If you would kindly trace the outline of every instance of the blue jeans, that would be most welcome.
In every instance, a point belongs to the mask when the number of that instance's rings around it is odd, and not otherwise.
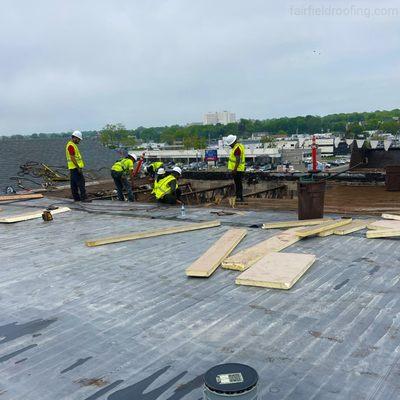
[[[85,180],[83,173],[79,172],[77,168],[70,170],[70,182],[72,195],[75,201],[79,201],[84,200],[86,199]]]
[[[134,201],[132,190],[130,183],[125,175],[121,172],[111,170],[111,175],[114,181],[116,187],[118,198],[121,201],[125,201],[123,190],[125,189],[127,193],[128,197],[128,200],[132,202]]]

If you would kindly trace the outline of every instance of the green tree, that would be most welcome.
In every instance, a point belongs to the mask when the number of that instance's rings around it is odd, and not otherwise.
[[[120,123],[115,124],[107,124],[100,132],[100,140],[103,145],[114,148],[120,146],[120,145],[125,146],[134,146],[136,142],[136,139],[133,132],[126,129],[124,125]]]

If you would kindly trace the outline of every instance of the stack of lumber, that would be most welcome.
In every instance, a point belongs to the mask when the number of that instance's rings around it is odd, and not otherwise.
[[[296,232],[296,235],[303,238],[316,235],[322,233],[324,237],[328,231],[329,234],[338,228],[351,223],[353,219],[349,218],[347,219],[341,219],[324,222],[318,225],[301,229]]]
[[[369,230],[366,235],[367,238],[381,238],[400,237],[400,215],[396,214],[382,214],[383,220],[377,221],[372,223],[367,226]]]
[[[278,252],[301,240],[295,233],[298,228],[294,228],[281,233],[267,239],[253,246],[239,252],[234,255],[227,258],[222,262],[222,267],[228,269],[243,271],[250,267],[260,259],[266,255],[273,252]]]

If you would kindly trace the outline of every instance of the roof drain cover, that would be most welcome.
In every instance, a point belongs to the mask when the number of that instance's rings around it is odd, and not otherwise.
[[[258,400],[258,374],[254,369],[246,365],[237,363],[229,363],[215,366],[207,371],[204,377],[204,400],[220,400],[224,399],[245,400]]]

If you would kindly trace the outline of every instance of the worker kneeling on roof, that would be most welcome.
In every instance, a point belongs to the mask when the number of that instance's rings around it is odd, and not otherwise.
[[[111,175],[114,181],[116,188],[118,196],[118,200],[125,201],[123,190],[125,189],[127,193],[128,197],[128,201],[133,202],[134,200],[131,185],[129,178],[131,177],[134,167],[134,162],[137,161],[137,157],[135,153],[129,152],[127,156],[121,159],[114,163],[111,169]]]
[[[155,195],[157,186],[160,181],[167,176],[166,173],[165,169],[162,167],[160,167],[157,171],[157,173],[154,182],[152,193],[153,194]]]
[[[66,153],[67,165],[70,172],[70,180],[71,190],[74,201],[91,202],[87,198],[85,186],[85,179],[83,174],[84,162],[82,156],[78,147],[78,145],[83,138],[81,131],[76,130],[72,133],[71,137],[66,146]]]
[[[228,161],[228,169],[232,174],[235,186],[236,196],[236,201],[243,202],[243,186],[242,181],[243,177],[243,173],[245,170],[245,152],[243,144],[237,142],[237,136],[233,135],[229,135],[226,139],[226,143],[231,147],[231,150]]]
[[[148,175],[153,179],[157,177],[157,173],[160,168],[163,168],[164,165],[163,162],[159,161],[160,162],[154,162],[150,164],[150,165],[146,167],[145,172]]]
[[[170,204],[182,203],[180,199],[181,192],[178,186],[178,180],[182,174],[182,170],[178,167],[174,167],[171,174],[160,180],[158,180],[154,188],[154,192],[155,196],[158,201],[163,203]]]

